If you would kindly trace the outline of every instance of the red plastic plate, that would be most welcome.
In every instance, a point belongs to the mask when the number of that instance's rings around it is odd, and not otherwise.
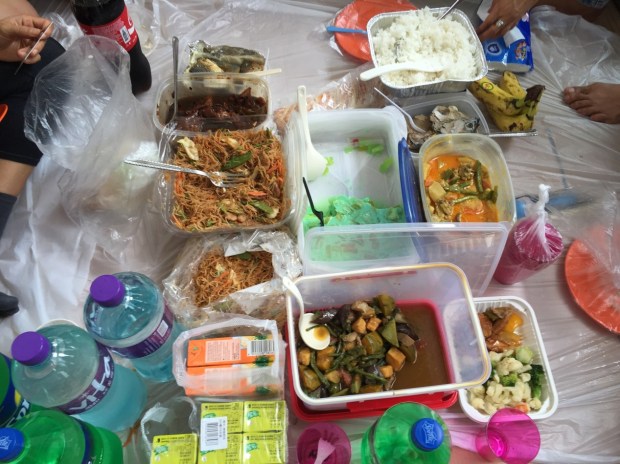
[[[596,257],[589,247],[583,241],[575,240],[570,247],[567,253],[565,263],[565,274],[569,288],[576,302],[583,311],[604,327],[616,334],[620,334],[620,293],[614,284],[612,274]],[[600,231],[593,231],[593,233],[603,233]]]
[[[334,25],[340,27],[366,30],[367,24],[371,18],[379,14],[389,12],[415,10],[415,6],[404,0],[356,0],[340,11],[334,20]],[[355,58],[364,61],[371,61],[370,46],[366,35],[351,33],[335,33],[335,40],[340,49]]]

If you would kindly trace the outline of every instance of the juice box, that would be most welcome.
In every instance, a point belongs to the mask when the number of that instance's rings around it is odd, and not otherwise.
[[[184,393],[188,396],[220,396],[249,398],[256,397],[267,397],[272,396],[281,390],[281,383],[272,367],[273,362],[261,367],[250,364],[239,364],[223,366],[204,366],[187,368],[187,381]]]
[[[199,463],[216,464],[243,464],[243,436],[240,434],[229,434],[227,438],[227,449],[222,449],[205,451],[201,451],[198,461]]]
[[[274,361],[276,344],[271,335],[261,336],[240,336],[206,339],[190,340],[188,344],[187,363],[187,367],[214,366],[241,364],[254,364],[261,365]]]
[[[241,433],[243,426],[243,402],[230,402],[226,403],[202,403],[201,408],[201,437],[203,434],[203,424],[211,423],[213,419],[225,417],[227,420],[227,425],[226,432],[229,434]]]
[[[152,449],[150,463],[153,464],[196,464],[197,460],[198,438],[196,434],[178,434],[174,435],[158,435],[153,438]]]
[[[284,400],[278,401],[250,401],[244,402],[243,423],[243,433],[255,433],[284,431],[287,423],[286,412],[286,404]]]
[[[272,432],[270,433],[257,433],[243,434],[243,464],[286,464],[286,441],[284,432]]]

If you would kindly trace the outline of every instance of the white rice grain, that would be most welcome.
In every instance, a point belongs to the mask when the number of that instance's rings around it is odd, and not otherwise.
[[[479,72],[476,60],[476,44],[470,32],[463,24],[447,17],[440,21],[426,6],[425,8],[398,16],[389,27],[374,32],[372,36],[374,52],[377,65],[408,62],[430,61],[440,64],[446,68],[441,72],[429,73],[413,71],[405,71],[389,73],[383,76],[385,82],[393,86],[402,87],[424,83],[448,80],[464,80],[473,79]]]

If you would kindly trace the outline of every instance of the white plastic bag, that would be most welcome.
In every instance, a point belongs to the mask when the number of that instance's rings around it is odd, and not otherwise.
[[[25,108],[25,131],[27,138],[35,142],[42,152],[68,170],[59,182],[63,207],[70,218],[96,239],[98,244],[112,255],[118,255],[137,230],[154,173],[131,169],[123,164],[123,158],[134,157],[157,159],[157,146],[149,115],[132,94],[129,73],[129,56],[115,41],[97,36],[84,36],[73,43],[62,56],[50,63],[38,76]]]

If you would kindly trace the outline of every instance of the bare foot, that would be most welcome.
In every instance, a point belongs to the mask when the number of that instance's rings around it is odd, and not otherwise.
[[[589,118],[593,121],[611,124],[620,124],[620,84],[600,83],[594,83],[589,85],[580,87],[567,87],[564,91],[564,102],[578,113]]]

